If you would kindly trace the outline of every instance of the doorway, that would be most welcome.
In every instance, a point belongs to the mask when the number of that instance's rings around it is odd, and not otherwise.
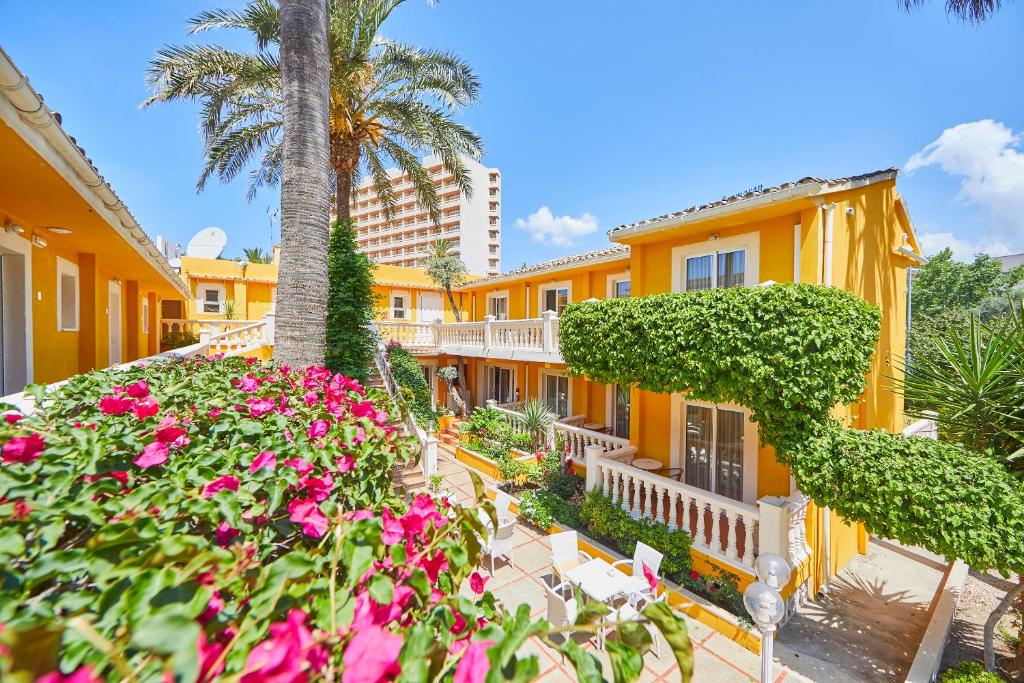
[[[32,333],[30,295],[31,291],[31,247],[28,241],[0,229],[0,396],[21,391],[32,379]]]
[[[420,292],[418,299],[419,308],[418,315],[418,322],[433,323],[439,321],[443,321],[443,312],[441,302],[441,295],[437,293]]]
[[[122,363],[121,285],[119,281],[110,281],[108,287],[108,315],[109,365],[113,366]]]

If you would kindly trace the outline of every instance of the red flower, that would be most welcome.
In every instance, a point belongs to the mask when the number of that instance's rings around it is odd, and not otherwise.
[[[224,475],[207,484],[202,493],[202,498],[211,498],[221,491],[226,490],[237,491],[240,483],[237,477],[230,475]]]
[[[308,536],[316,538],[323,536],[327,529],[328,521],[314,499],[294,499],[288,506],[291,521],[301,525],[304,533]]]
[[[141,379],[140,381],[125,388],[126,393],[131,397],[138,399],[143,398],[149,395],[149,388],[147,382]]]
[[[167,445],[158,441],[153,441],[145,446],[141,454],[133,460],[133,463],[144,469],[161,465],[168,459],[169,450]]]
[[[134,407],[135,401],[123,396],[117,395],[105,395],[100,400],[98,405],[101,412],[108,415],[120,415],[126,413]]]
[[[156,439],[162,443],[170,444],[187,434],[187,430],[178,426],[164,426],[154,431]]]
[[[329,429],[329,424],[327,420],[321,419],[316,419],[310,426],[307,433],[309,438],[313,439],[325,436]]]
[[[304,486],[310,498],[317,502],[325,500],[329,497],[330,493],[333,488],[333,479],[328,472],[322,478],[314,477],[307,475],[300,480],[300,484]]]
[[[136,402],[132,409],[135,415],[139,419],[143,419],[147,417],[155,416],[159,411],[159,405],[152,396],[148,396]]]
[[[359,630],[346,647],[343,657],[344,668],[341,678],[342,683],[381,683],[392,680],[402,672],[398,662],[398,656],[402,647],[402,637],[387,631],[379,626],[372,626]]]
[[[197,683],[213,683],[224,669],[226,663],[219,657],[226,646],[216,641],[207,641],[205,633],[201,632],[197,642],[199,673]]]
[[[26,519],[32,509],[31,503],[30,503],[24,499],[19,499],[14,502],[12,519]]]
[[[45,439],[41,434],[33,432],[27,436],[13,438],[3,445],[1,459],[5,462],[30,463],[36,460],[45,448]]]
[[[700,578],[700,576],[698,572],[694,570],[691,570],[690,575],[691,580],[696,581]]]
[[[225,603],[218,590],[214,590],[203,613],[198,618],[201,624],[207,624],[211,621],[223,610]]]
[[[4,413],[4,418],[8,425],[12,425],[15,424],[23,418],[23,416],[17,413]]]
[[[263,451],[253,459],[249,467],[249,472],[251,473],[263,468],[276,469],[276,454],[272,451]]]
[[[489,579],[481,575],[475,570],[470,577],[470,586],[472,591],[481,596],[485,590],[485,585]]]
[[[215,532],[215,539],[219,546],[226,548],[231,542],[231,541],[242,533],[240,531],[229,526],[226,522],[222,522],[217,528]]]

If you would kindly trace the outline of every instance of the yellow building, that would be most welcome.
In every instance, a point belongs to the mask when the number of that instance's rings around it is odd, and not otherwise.
[[[649,516],[654,490],[660,498],[653,511],[676,524],[691,524],[698,569],[713,563],[750,581],[755,545],[800,547],[791,556],[804,589],[816,591],[827,573],[834,574],[868,543],[864,530],[808,505],[796,490],[787,468],[776,461],[772,448],[759,446],[757,428],[744,407],[688,401],[682,394],[667,395],[595,383],[583,377],[569,377],[557,345],[558,314],[568,302],[779,282],[815,283],[843,288],[880,307],[884,326],[866,389],[858,405],[836,409],[851,427],[903,430],[902,397],[886,389],[886,376],[896,372],[891,359],[905,352],[907,269],[923,261],[906,208],[896,188],[895,169],[829,181],[813,178],[746,193],[610,230],[611,247],[558,259],[466,284],[458,290],[471,322],[419,332],[414,345],[405,324],[400,342],[409,345],[426,368],[450,366],[457,355],[464,362],[471,405],[512,404],[527,398],[541,398],[569,425],[558,427],[574,443],[598,443],[608,450],[619,449],[660,477],[630,480],[651,498],[640,508]],[[763,533],[782,508],[790,526],[773,539]],[[386,337],[391,325],[379,324]]]
[[[0,193],[0,269],[2,273],[2,350],[3,368],[0,395],[20,391],[26,383],[51,383],[85,371],[152,355],[158,351],[161,299],[185,297],[187,289],[76,142],[63,129],[59,115],[52,113],[6,53],[0,48]]]

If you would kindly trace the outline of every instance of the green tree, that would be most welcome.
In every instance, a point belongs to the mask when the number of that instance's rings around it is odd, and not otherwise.
[[[243,258],[250,263],[264,264],[268,264],[272,263],[272,255],[258,247],[249,247],[243,249]]]
[[[454,243],[446,239],[440,239],[430,243],[426,254],[421,260],[421,265],[435,285],[444,290],[448,299],[450,307],[457,322],[461,322],[461,312],[455,302],[452,290],[465,282],[468,274],[467,267],[458,255],[454,253]]]
[[[953,260],[951,251],[947,248],[935,255],[919,270],[912,289],[912,318],[934,317],[950,309],[974,309],[990,298],[1004,299],[1013,287],[1024,280],[1024,267],[1019,267],[1007,273],[1002,272],[1000,261],[984,254],[978,254],[973,263],[964,263]]]
[[[479,80],[469,65],[450,52],[427,50],[381,37],[381,26],[404,0],[329,0],[329,115],[330,167],[333,173],[337,217],[349,218],[351,186],[363,175],[368,176],[387,216],[393,215],[396,199],[386,167],[396,165],[411,181],[417,200],[438,226],[440,221],[439,200],[434,186],[417,153],[427,150],[436,154],[466,196],[472,194],[471,177],[461,157],[481,158],[481,138],[454,120],[455,113],[478,100]],[[143,105],[180,100],[199,101],[205,160],[198,184],[200,191],[213,175],[227,183],[249,167],[249,198],[262,185],[274,185],[280,181],[283,155],[281,77],[276,46],[280,38],[280,11],[276,0],[252,0],[241,10],[220,9],[203,11],[189,22],[192,35],[221,28],[243,30],[255,39],[256,51],[242,52],[215,45],[166,46],[151,61],[147,76],[154,93]]]
[[[368,325],[373,319],[377,296],[373,289],[373,262],[364,254],[357,252],[355,231],[350,220],[336,220],[332,229],[329,247],[328,271],[329,275],[329,294],[327,310],[327,335],[326,366],[333,371],[365,381],[373,362],[373,340]]]

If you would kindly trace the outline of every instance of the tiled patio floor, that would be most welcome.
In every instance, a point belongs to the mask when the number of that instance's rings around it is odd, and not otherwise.
[[[495,574],[487,581],[487,589],[512,609],[520,603],[530,604],[532,618],[546,617],[546,600],[544,582],[550,575],[550,546],[544,533],[524,523],[517,525],[513,567],[503,557],[495,562]],[[747,682],[756,680],[760,672],[760,658],[721,634],[694,620],[686,618],[689,634],[694,647],[694,680],[704,682]],[[537,680],[547,682],[576,680],[573,668],[567,660],[563,665],[561,654],[532,636],[521,653],[538,655],[541,673]],[[473,487],[465,466],[442,451],[438,464],[439,472],[445,477],[445,487],[454,490],[460,503],[472,502]],[[644,655],[645,665],[640,681],[678,681],[678,667],[670,650],[662,639],[660,657],[656,657],[653,650]],[[584,649],[596,653],[603,663],[605,678],[612,680],[612,672],[607,656],[582,634],[578,638]],[[807,680],[775,662],[775,682]],[[486,577],[489,565],[480,572]]]

